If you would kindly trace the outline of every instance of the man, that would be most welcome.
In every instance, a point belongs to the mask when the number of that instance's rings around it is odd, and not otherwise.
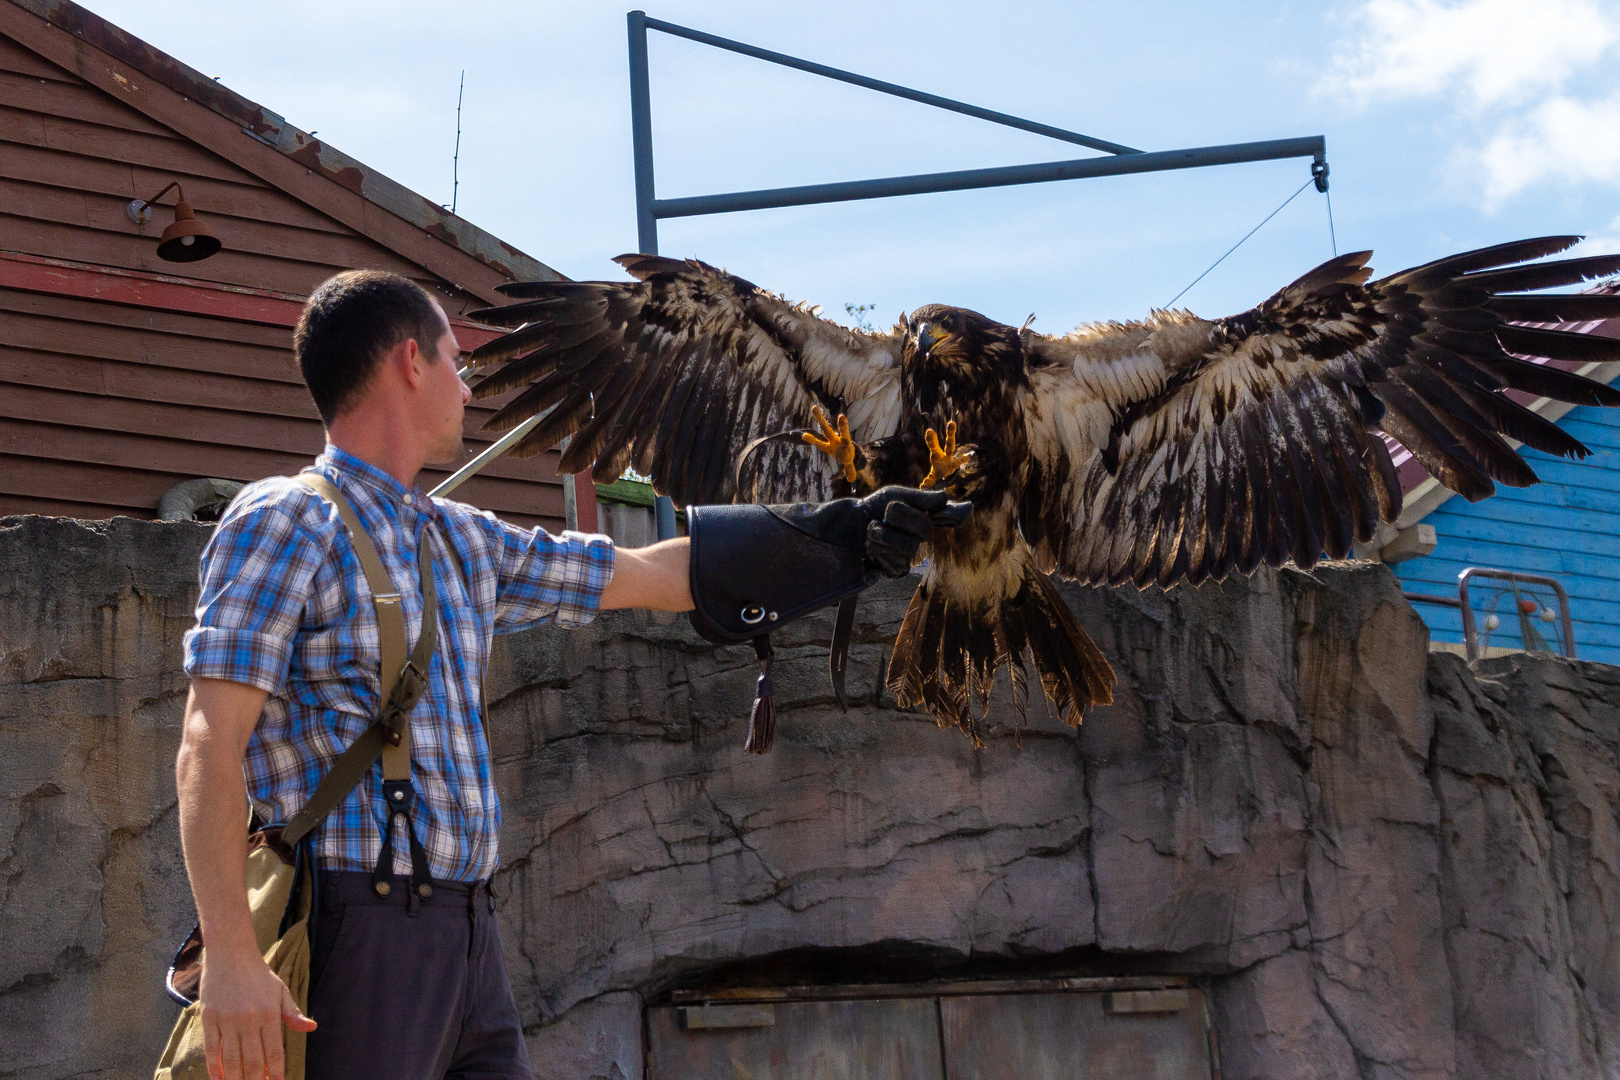
[[[424,464],[458,461],[468,389],[456,373],[457,342],[439,305],[407,278],[359,270],[325,281],[309,299],[293,338],[301,370],[326,428],[328,446],[314,465],[350,502],[402,596],[408,638],[421,634],[423,595],[416,570],[417,543],[426,529],[438,598],[438,645],[421,699],[409,714],[414,808],[408,824],[388,816],[377,765],[313,835],[323,897],[312,949],[309,1017],[259,955],[246,897],[244,802],[264,821],[289,821],[342,752],[376,720],[381,692],[379,634],[353,546],[335,506],[295,479],[273,478],[247,486],[228,509],[203,555],[197,626],[185,636],[185,667],[192,679],[177,767],[181,837],[208,957],[199,995],[211,1076],[227,1080],[283,1076],[282,1025],[308,1033],[308,1077],[531,1076],[487,887],[497,865],[499,811],[482,724],[481,684],[493,633],[541,623],[582,626],[600,609],[631,607],[680,612],[693,608],[689,543],[677,538],[640,550],[616,550],[607,537],[519,529],[462,503],[430,499],[414,485]],[[901,491],[860,519],[868,566],[899,572],[928,532],[928,513],[943,504],[943,494]],[[411,870],[409,827],[425,852],[433,885],[426,900],[407,887]],[[393,888],[373,887],[385,827],[391,834]]]

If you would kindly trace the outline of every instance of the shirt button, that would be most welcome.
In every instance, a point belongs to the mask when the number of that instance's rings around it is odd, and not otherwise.
[[[407,491],[403,496],[403,501],[408,505],[413,505],[413,494]]]

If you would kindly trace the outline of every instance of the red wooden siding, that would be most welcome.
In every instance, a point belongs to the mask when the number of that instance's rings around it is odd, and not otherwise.
[[[45,512],[41,505],[84,504],[70,516],[151,515],[158,499],[171,485],[200,474],[245,480],[297,470],[320,450],[323,432],[290,355],[290,325],[300,306],[295,297],[245,294],[215,287],[0,254],[0,513]],[[564,513],[554,453],[531,459],[502,458],[460,489],[457,496],[518,523],[561,529]],[[468,410],[469,448],[475,452],[490,440],[476,432],[493,409],[483,403]],[[489,332],[457,320],[455,330],[466,347],[487,339]],[[210,299],[235,316],[201,313]],[[431,486],[446,473],[429,469],[423,482]]]

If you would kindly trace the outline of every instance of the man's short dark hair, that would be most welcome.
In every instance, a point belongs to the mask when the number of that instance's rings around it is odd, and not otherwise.
[[[306,302],[294,332],[294,350],[301,372],[321,417],[327,425],[353,405],[383,356],[406,339],[414,339],[422,352],[437,360],[437,344],[445,329],[444,315],[435,301],[418,284],[396,273],[376,270],[355,270],[339,273],[319,285]]]

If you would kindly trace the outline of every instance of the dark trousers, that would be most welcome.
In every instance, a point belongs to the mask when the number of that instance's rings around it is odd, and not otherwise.
[[[494,915],[494,900],[487,886],[436,882],[431,899],[407,898],[411,887],[407,877],[393,877],[389,897],[378,896],[368,874],[324,871],[311,958],[310,1016],[320,1025],[307,1042],[307,1080],[346,1080],[374,1076],[397,1080],[438,1080],[442,1078],[533,1078]]]

